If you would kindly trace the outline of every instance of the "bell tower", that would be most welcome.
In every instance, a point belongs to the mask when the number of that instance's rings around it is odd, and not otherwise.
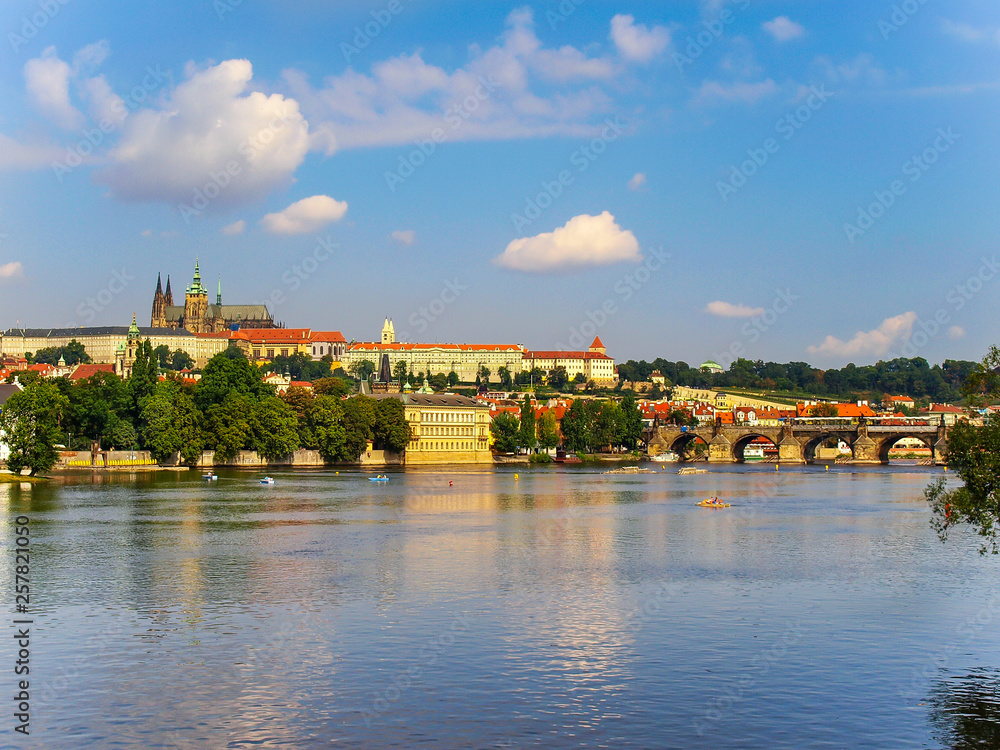
[[[206,332],[205,323],[208,305],[208,293],[206,288],[202,285],[200,273],[199,262],[197,258],[192,284],[187,287],[185,301],[184,328],[193,333]]]
[[[150,326],[153,327],[166,327],[166,314],[165,316],[166,299],[162,289],[160,276],[158,273],[158,279],[153,301]]]

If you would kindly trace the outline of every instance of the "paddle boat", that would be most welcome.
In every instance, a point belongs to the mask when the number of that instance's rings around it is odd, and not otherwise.
[[[275,484],[275,480],[272,477],[266,476],[259,480],[260,484],[265,485],[271,485]]]
[[[731,507],[730,503],[724,503],[720,501],[717,497],[707,498],[696,504],[700,507],[705,507],[722,508]]]
[[[211,472],[210,472],[203,475],[203,479],[207,481],[218,481],[218,476]]]
[[[389,481],[389,477],[385,475],[378,475],[374,477],[369,477],[369,481],[378,482],[382,482]]]

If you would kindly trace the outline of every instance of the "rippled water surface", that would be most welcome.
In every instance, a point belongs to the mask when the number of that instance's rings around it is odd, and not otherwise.
[[[959,533],[943,546],[932,532],[922,490],[939,469],[892,467],[870,470],[733,466],[700,475],[603,475],[596,470],[409,471],[378,485],[353,472],[277,473],[275,486],[260,486],[257,474],[232,472],[209,484],[196,472],[139,477],[79,475],[34,488],[0,485],[6,512],[2,540],[10,560],[15,514],[29,515],[32,532],[32,736],[26,741],[6,731],[0,745],[53,748],[395,747],[500,748],[796,748],[999,747],[1000,710],[1000,560],[978,556],[978,538]],[[732,503],[729,509],[700,509],[694,503],[715,493]],[[12,684],[12,647],[3,647],[4,695]],[[12,592],[12,564],[0,570],[4,592]]]

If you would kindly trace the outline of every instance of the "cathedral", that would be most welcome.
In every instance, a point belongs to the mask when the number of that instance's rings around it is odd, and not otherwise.
[[[174,305],[169,274],[164,292],[159,275],[152,308],[151,328],[182,328],[192,333],[222,332],[238,326],[257,329],[277,327],[265,305],[223,305],[220,278],[215,304],[208,304],[208,289],[202,285],[198,260],[196,259],[193,281],[187,288],[183,305]]]

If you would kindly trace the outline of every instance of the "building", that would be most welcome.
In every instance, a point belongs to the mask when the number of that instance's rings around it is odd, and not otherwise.
[[[138,349],[142,342],[141,335],[136,322],[136,317],[134,313],[129,330],[126,342],[120,345],[115,356],[114,373],[120,378],[125,379],[131,377],[132,372]]]
[[[75,340],[82,344],[93,363],[114,365],[119,347],[127,344],[131,326],[104,326],[97,327],[22,329],[9,329],[0,333],[0,352],[7,356],[22,357],[27,353],[50,347],[62,347]],[[194,359],[198,368],[203,367],[210,358],[229,347],[228,333],[212,335],[194,334],[182,328],[155,328],[137,327],[142,341],[148,339],[154,348],[165,344],[171,351],[181,349]]]
[[[302,354],[311,358],[310,328],[286,328],[242,328],[223,335],[235,345],[239,347],[250,361],[256,364],[260,364],[272,361],[277,357],[286,357]]]
[[[588,382],[592,380],[599,385],[613,385],[616,381],[615,361],[608,357],[603,343],[599,337],[596,337],[587,351],[525,351],[523,371],[529,371],[536,368],[549,372],[558,367],[564,367],[568,377],[571,381],[579,374]]]
[[[702,372],[713,374],[720,374],[724,372],[722,366],[713,360],[708,360],[701,364],[699,368]]]
[[[184,305],[174,305],[169,274],[165,292],[162,288],[159,275],[152,305],[151,327],[181,329],[194,333],[207,333],[225,331],[235,327],[268,328],[276,327],[274,321],[265,305],[222,305],[221,278],[219,279],[215,304],[208,304],[208,289],[202,285],[199,263],[196,259],[192,284],[186,288]]]
[[[905,408],[912,409],[915,407],[915,403],[913,399],[907,396],[892,396],[888,399],[888,403],[884,404],[887,408],[894,410],[900,408]]]
[[[932,404],[928,408],[922,409],[918,412],[921,417],[925,417],[932,424],[944,422],[945,426],[950,427],[958,421],[966,419],[968,415],[964,409],[955,406],[944,404]]]
[[[335,369],[339,366],[348,344],[340,331],[330,331],[324,332],[312,331],[309,336],[311,355],[314,360],[321,360],[325,356],[330,356],[333,360]]]
[[[412,434],[411,441],[405,451],[405,462],[406,466],[459,463],[491,464],[493,460],[490,448],[490,408],[468,397],[446,394],[389,393],[372,393],[372,399],[395,398],[402,400],[406,419],[410,424]]]

